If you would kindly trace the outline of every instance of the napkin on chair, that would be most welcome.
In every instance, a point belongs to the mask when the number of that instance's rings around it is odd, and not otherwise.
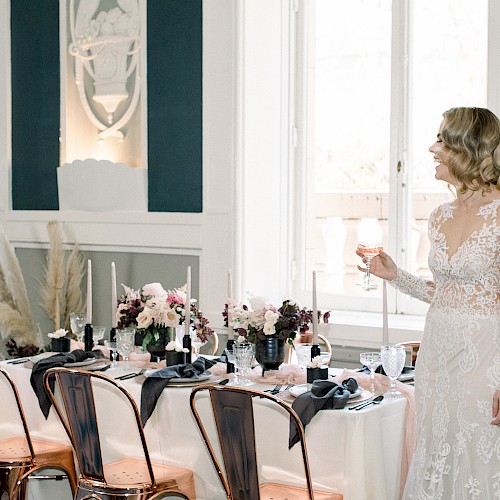
[[[58,367],[62,367],[67,363],[71,363],[80,362],[90,358],[100,358],[104,356],[101,350],[95,350],[90,352],[78,349],[68,353],[63,353],[54,355],[40,360],[33,365],[30,381],[32,387],[37,397],[42,412],[47,420],[50,410],[51,402],[45,391],[44,380],[44,374],[49,368]],[[53,380],[52,382],[52,390],[53,388]]]
[[[142,386],[141,395],[141,404],[140,411],[142,424],[145,425],[155,408],[158,400],[163,390],[172,378],[191,378],[195,380],[209,368],[222,360],[218,358],[211,360],[199,356],[192,364],[187,364],[173,365],[156,371],[146,378]]]
[[[323,409],[341,409],[345,407],[350,395],[354,393],[358,388],[358,382],[353,378],[348,378],[340,384],[326,380],[315,380],[311,386],[311,390],[300,395],[293,402],[292,407],[298,415],[304,427],[310,422],[317,412]],[[293,420],[290,420],[289,448],[293,447],[299,440],[296,424]]]

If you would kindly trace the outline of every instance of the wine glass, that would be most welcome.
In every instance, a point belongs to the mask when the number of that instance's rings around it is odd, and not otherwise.
[[[86,322],[86,313],[81,313],[71,312],[70,315],[70,324],[72,333],[76,335],[78,342],[83,342],[84,330]]]
[[[383,248],[382,243],[374,241],[369,242],[365,241],[360,241],[357,247],[358,251],[366,258],[366,269],[363,282],[357,284],[363,288],[363,289],[368,290],[376,289],[378,286],[370,281],[371,275],[371,262],[374,257],[378,255]]]
[[[234,345],[229,348],[226,347],[226,350],[225,350],[227,358],[227,362],[233,364],[235,368],[234,373],[234,385],[238,385],[239,381],[239,377],[238,373],[236,356],[234,350],[233,351]]]
[[[396,390],[396,381],[403,369],[405,363],[406,355],[405,347],[398,345],[385,345],[381,347],[381,359],[383,368],[386,374],[390,379],[390,390],[388,396],[390,398],[397,398],[401,397],[401,393]]]
[[[190,334],[191,338],[191,344],[194,352],[195,360],[200,354],[200,348],[208,341],[203,341],[199,338],[196,330],[191,330]]]
[[[135,329],[131,328],[124,328],[116,331],[116,347],[117,351],[122,357],[124,362],[123,367],[125,369],[129,369],[130,367],[128,360],[131,353],[134,352],[135,347],[134,343],[135,337]]]
[[[370,370],[370,374],[371,384],[370,388],[372,393],[375,393],[375,377],[376,369],[382,364],[380,352],[364,352],[360,354],[360,362]]]
[[[251,367],[255,352],[255,348],[254,344],[248,343],[238,343],[233,346],[233,351],[235,355],[235,365],[239,373],[237,385],[243,387],[254,385],[254,383],[248,379],[248,373]]]
[[[297,363],[302,367],[307,367],[311,360],[311,350],[312,344],[308,343],[296,343],[295,347],[297,358]]]
[[[113,367],[117,365],[117,360],[118,354],[117,349],[117,345],[116,341],[106,340],[104,342],[104,346],[110,351],[111,357],[111,362],[110,366]]]
[[[99,341],[103,339],[105,333],[106,327],[104,326],[94,326],[93,324],[93,341],[95,346],[99,344]]]

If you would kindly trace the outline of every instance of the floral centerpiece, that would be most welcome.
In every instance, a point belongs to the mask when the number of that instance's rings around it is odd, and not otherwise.
[[[185,287],[166,291],[160,283],[150,283],[137,290],[122,284],[125,292],[118,300],[116,316],[117,315],[118,328],[123,328],[129,326],[135,327],[144,332],[142,343],[143,350],[147,350],[148,346],[156,346],[163,330],[168,329],[172,332],[181,325],[185,324],[186,310],[186,294]],[[208,321],[192,302],[190,306],[191,327],[195,329],[198,338],[204,342],[213,335],[213,331],[208,325]],[[170,335],[166,342],[175,340],[175,335]]]

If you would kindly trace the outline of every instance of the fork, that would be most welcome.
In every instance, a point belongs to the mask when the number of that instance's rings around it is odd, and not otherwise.
[[[283,384],[278,384],[272,389],[266,390],[263,392],[268,392],[273,395],[279,393],[281,389],[282,385]]]

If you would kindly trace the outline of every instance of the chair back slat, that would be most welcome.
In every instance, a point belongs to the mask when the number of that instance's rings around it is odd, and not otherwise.
[[[73,439],[73,445],[78,456],[81,471],[86,477],[104,481],[104,474],[100,443],[94,402],[90,378],[78,376],[75,372],[59,372],[60,389]]]
[[[211,393],[214,415],[220,439],[220,444],[226,469],[227,479],[234,497],[243,500],[254,500],[259,499],[259,484],[257,468],[254,421],[251,395],[240,393],[215,391]]]

